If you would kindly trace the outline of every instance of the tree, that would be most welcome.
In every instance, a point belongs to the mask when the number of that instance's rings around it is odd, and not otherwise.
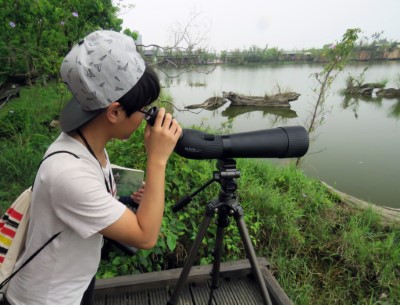
[[[135,40],[137,40],[139,36],[138,32],[132,31],[131,30],[127,28],[128,29],[126,29],[122,32],[126,35],[131,37]]]
[[[361,30],[357,28],[355,29],[348,29],[342,38],[340,42],[324,49],[325,57],[328,61],[321,72],[312,75],[317,82],[317,87],[313,90],[316,95],[316,101],[312,108],[309,119],[305,124],[306,129],[309,134],[315,131],[317,126],[323,123],[324,113],[325,113],[324,104],[329,90],[335,78],[344,68],[356,44],[358,38],[358,34]],[[297,167],[300,164],[301,158],[298,158],[296,162]]]
[[[114,7],[111,0],[94,0],[90,1],[70,0],[59,1],[55,0],[18,0],[13,1],[5,1],[0,12],[0,34],[0,78],[4,80],[11,76],[29,82],[40,75],[57,75],[62,58],[77,41],[92,31],[99,29],[111,29],[120,31],[122,22],[117,16],[118,8]]]
[[[205,20],[200,19],[201,14],[193,10],[185,22],[177,22],[170,26],[169,33],[170,33],[168,46],[161,46],[156,44],[142,45],[137,45],[144,48],[156,48],[158,56],[156,62],[153,63],[154,67],[164,74],[168,77],[173,78],[178,77],[185,73],[193,71],[207,74],[212,72],[216,66],[199,67],[199,64],[206,63],[216,58],[215,52],[207,51],[206,43],[209,30],[210,30],[210,23]],[[166,67],[173,67],[175,71],[171,74],[170,70],[164,69]]]

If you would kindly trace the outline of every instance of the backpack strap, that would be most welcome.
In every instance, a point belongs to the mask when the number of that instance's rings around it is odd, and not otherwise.
[[[60,234],[62,233],[60,232],[54,235],[42,246],[29,257],[21,266],[8,277],[0,284],[0,289],[2,289],[15,275],[31,261],[37,255],[50,243]]]
[[[61,151],[56,151],[49,154],[44,158],[43,158],[39,164],[38,169],[38,171],[40,167],[43,162],[48,158],[56,154],[63,153],[67,153],[74,156],[75,158],[79,159],[79,156],[74,153],[70,152],[71,151],[59,150]],[[32,184],[31,190],[33,190],[34,182]]]
[[[50,243],[59,235],[61,234],[61,232],[57,232],[59,233],[54,234],[50,239],[30,256],[23,264],[0,284],[0,289],[2,289],[14,276],[32,260],[37,255]],[[39,164],[38,169],[39,169],[42,163],[48,158],[56,154],[63,153],[67,153],[72,155],[79,160],[79,156],[71,152],[62,150],[60,151],[56,151],[51,153],[44,158],[42,160]],[[33,183],[31,189],[32,191],[33,189]]]

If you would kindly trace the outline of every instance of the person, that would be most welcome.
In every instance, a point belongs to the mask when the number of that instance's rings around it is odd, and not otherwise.
[[[159,97],[160,85],[156,73],[147,65],[138,53],[133,38],[113,31],[102,30],[91,33],[70,50],[63,61],[60,72],[63,81],[68,85],[73,97],[61,112],[60,121],[62,132],[47,150],[46,155],[59,150],[69,151],[75,154],[61,153],[51,156],[40,167],[34,185],[25,250],[17,262],[16,268],[55,234],[62,232],[10,281],[6,296],[9,304],[58,304],[90,304],[93,300],[94,277],[99,265],[103,236],[137,248],[148,249],[154,246],[158,237],[164,210],[165,169],[169,158],[182,131],[181,126],[163,107],[159,111],[154,126],[147,125],[143,134],[147,158],[144,193],[137,196],[141,202],[135,214],[123,204],[114,198],[116,191],[105,146],[112,139],[126,139],[140,126],[146,113],[145,108]]]

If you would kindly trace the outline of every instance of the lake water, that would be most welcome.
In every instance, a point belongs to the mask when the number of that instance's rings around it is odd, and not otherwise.
[[[358,76],[368,66],[365,76],[365,82],[377,82],[387,79],[386,88],[396,87],[396,78],[400,70],[400,62],[389,61],[381,63],[363,63],[351,64],[335,79],[325,103],[325,112],[322,116],[324,121],[311,136],[312,140],[308,153],[303,159],[302,168],[307,175],[318,178],[341,191],[378,205],[400,208],[400,99],[347,99],[339,93],[345,86],[345,80],[349,75]],[[291,110],[245,107],[229,107],[229,103],[213,111],[196,109],[191,112],[175,110],[174,115],[184,127],[189,128],[193,125],[201,125],[221,130],[221,126],[231,123],[231,130],[222,129],[221,134],[266,129],[283,126],[304,125],[309,117],[316,99],[313,89],[317,86],[310,74],[322,71],[322,65],[299,65],[253,66],[232,67],[228,66],[218,66],[210,75],[196,72],[185,73],[178,78],[169,78],[160,74],[163,83],[173,99],[175,106],[181,110],[186,106],[203,103],[208,98],[222,95],[222,91],[230,91],[250,95],[276,94],[279,86],[282,91],[294,91],[301,94],[298,100],[291,102]],[[205,86],[192,86],[197,83]],[[174,70],[167,73],[173,74]]]

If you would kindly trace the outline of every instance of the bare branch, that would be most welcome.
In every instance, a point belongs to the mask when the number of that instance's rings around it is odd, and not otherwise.
[[[195,11],[191,11],[188,20],[183,24],[177,22],[170,27],[170,41],[173,48],[178,48],[183,47],[189,52],[197,48],[203,48],[205,43],[207,39],[208,34],[211,28],[211,21],[205,22],[200,22],[198,17],[202,14]]]
[[[210,69],[206,70],[203,71],[198,68],[200,67],[196,67],[190,66],[184,67],[180,69],[182,71],[178,71],[177,74],[173,75],[169,74],[168,72],[158,65],[154,65],[154,69],[155,68],[161,72],[166,76],[169,78],[177,78],[186,73],[193,72],[201,73],[206,75],[211,73],[215,70],[216,66],[217,65],[213,65]],[[173,64],[172,61],[171,64]]]
[[[169,101],[165,100],[157,100],[162,103],[166,103],[170,105],[176,110],[179,112],[189,112],[195,114],[199,114],[205,109],[202,109],[199,111],[198,112],[190,110],[191,109],[181,109],[175,106],[175,104]]]

